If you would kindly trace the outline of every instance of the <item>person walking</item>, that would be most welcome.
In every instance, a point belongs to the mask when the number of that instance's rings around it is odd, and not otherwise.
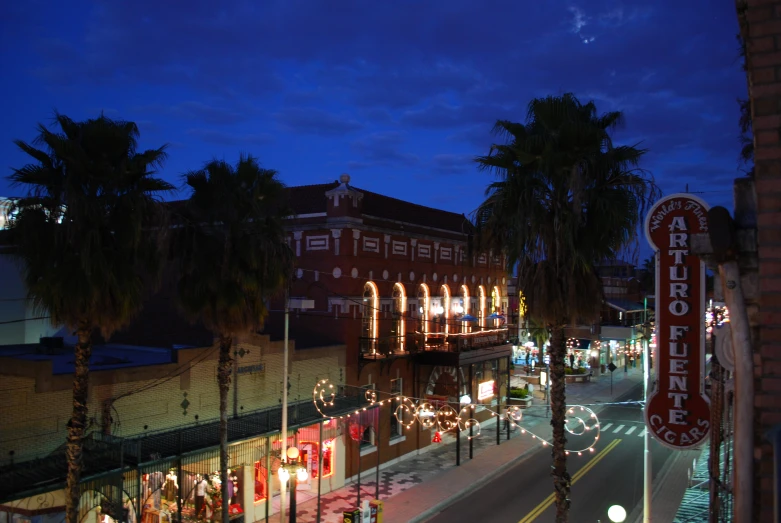
[[[574,369],[575,357],[574,352],[571,352],[569,355],[570,367]]]

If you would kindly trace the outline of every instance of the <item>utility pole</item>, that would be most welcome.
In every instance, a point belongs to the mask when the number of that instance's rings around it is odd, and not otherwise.
[[[643,512],[643,523],[651,523],[652,476],[652,464],[650,448],[650,438],[649,431],[646,429],[644,437],[644,455]],[[648,399],[648,392],[650,376],[650,359],[649,348],[650,326],[648,321],[647,296],[644,299],[644,318],[643,353],[643,392],[644,404]]]
[[[288,415],[288,388],[289,362],[289,286],[286,285],[285,293],[284,318],[283,366],[282,405],[281,452],[280,458],[282,462],[286,462],[287,450]],[[280,481],[280,523],[285,523],[286,481]],[[270,500],[270,495],[267,500],[267,504]]]

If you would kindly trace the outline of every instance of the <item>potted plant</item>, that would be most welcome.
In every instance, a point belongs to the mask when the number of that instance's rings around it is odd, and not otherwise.
[[[516,405],[522,408],[526,408],[530,406],[532,402],[532,396],[526,388],[511,388],[509,394],[508,405]]]

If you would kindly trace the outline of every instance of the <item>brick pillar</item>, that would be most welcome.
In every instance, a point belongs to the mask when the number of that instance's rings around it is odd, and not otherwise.
[[[781,142],[779,134],[781,127],[781,0],[738,0],[738,11],[742,34],[747,46],[747,67],[755,150],[755,177],[758,215],[759,300],[760,310],[758,340],[758,350],[754,355],[755,373],[755,481],[754,520],[764,523],[773,521],[773,491],[772,472],[773,450],[765,436],[772,426],[781,422]]]

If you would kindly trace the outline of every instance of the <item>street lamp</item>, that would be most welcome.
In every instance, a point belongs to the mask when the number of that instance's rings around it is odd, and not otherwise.
[[[280,481],[283,485],[290,480],[289,523],[296,523],[296,498],[297,482],[305,482],[308,478],[308,473],[306,469],[300,461],[300,453],[298,447],[288,447],[286,453],[287,461],[282,462],[278,470],[278,474]]]
[[[618,523],[623,523],[626,519],[627,515],[626,510],[622,506],[618,505],[612,505],[608,510],[608,516],[611,522]]]

